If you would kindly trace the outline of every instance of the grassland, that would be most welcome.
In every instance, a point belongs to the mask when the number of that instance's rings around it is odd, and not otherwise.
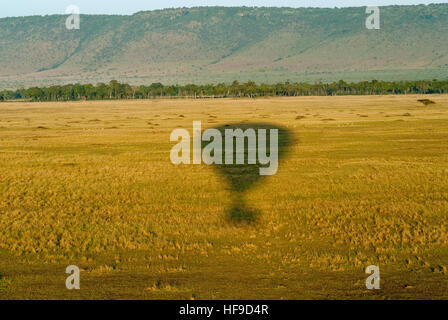
[[[385,96],[381,97],[312,97],[245,100],[171,100],[49,103],[0,103],[0,299],[24,298],[63,299],[312,299],[369,299],[448,298],[448,96],[430,96],[437,103],[426,107],[416,101],[423,96]],[[179,126],[191,130],[193,120],[202,120],[204,129],[236,122],[268,122],[287,128],[294,136],[294,142],[285,158],[281,160],[278,174],[268,178],[248,191],[245,201],[261,213],[253,223],[236,222],[229,218],[232,191],[226,180],[210,166],[174,166],[169,159],[171,131]],[[81,291],[68,291],[65,287],[65,268],[72,263],[81,267]],[[381,269],[381,291],[365,290],[365,268],[373,263]]]

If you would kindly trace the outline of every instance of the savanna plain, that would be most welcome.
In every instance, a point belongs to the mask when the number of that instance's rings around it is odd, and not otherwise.
[[[8,102],[0,104],[0,299],[447,299],[448,292],[448,96],[434,95],[429,97],[436,104],[425,105],[417,101],[428,97],[408,95],[401,96],[300,97],[292,98],[244,99],[90,101],[51,103]],[[192,131],[192,122],[201,119],[203,129],[237,123],[269,123],[286,128],[293,137],[275,175],[261,179],[244,193],[245,202],[260,214],[250,221],[233,219],[229,212],[232,206],[232,189],[224,176],[211,165],[173,165],[170,160],[170,133],[178,127]],[[81,290],[66,290],[65,267],[76,264],[81,270]],[[380,266],[381,290],[367,290],[365,268],[370,265]]]

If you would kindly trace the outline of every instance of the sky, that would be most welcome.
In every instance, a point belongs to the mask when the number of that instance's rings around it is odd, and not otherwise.
[[[438,3],[448,3],[448,0],[434,0],[430,1],[422,0],[192,0],[190,1],[180,0],[76,0],[0,0],[0,17],[24,16],[33,15],[60,14],[65,14],[65,9],[70,5],[75,5],[80,8],[80,12],[86,14],[132,14],[139,11],[178,7],[209,6],[249,6],[304,7],[336,7],[359,6],[379,6],[396,4],[397,5]]]

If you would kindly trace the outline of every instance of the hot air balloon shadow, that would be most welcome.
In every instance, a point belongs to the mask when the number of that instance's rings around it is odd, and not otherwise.
[[[256,184],[265,180],[268,175],[260,175],[260,168],[265,168],[270,166],[259,164],[258,158],[259,144],[256,144],[257,164],[248,164],[248,138],[245,138],[244,149],[244,164],[236,164],[236,150],[237,144],[235,138],[233,145],[234,150],[233,154],[234,158],[234,164],[225,164],[225,137],[227,129],[235,130],[240,129],[245,132],[248,129],[253,129],[256,134],[256,140],[258,143],[259,133],[259,129],[266,129],[266,155],[270,155],[270,142],[271,140],[270,129],[278,129],[278,160],[280,161],[286,154],[293,141],[291,132],[286,129],[273,124],[263,123],[238,123],[230,124],[210,129],[216,129],[221,132],[222,140],[222,164],[213,164],[213,166],[226,181],[231,190],[231,196],[233,204],[228,214],[231,221],[238,222],[254,222],[260,214],[258,210],[247,204],[244,199],[245,193]],[[203,149],[210,142],[202,142]]]

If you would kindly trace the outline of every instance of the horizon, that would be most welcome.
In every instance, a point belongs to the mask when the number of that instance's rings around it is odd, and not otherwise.
[[[81,14],[86,15],[114,15],[131,16],[140,12],[169,10],[218,7],[233,8],[237,7],[260,8],[288,8],[297,9],[320,8],[353,8],[369,6],[377,6],[381,7],[392,6],[404,6],[435,5],[448,4],[448,1],[414,1],[410,0],[400,1],[392,1],[384,0],[376,1],[373,5],[372,1],[360,1],[346,0],[334,1],[331,6],[324,1],[320,0],[314,1],[300,1],[300,2],[288,0],[277,1],[274,5],[270,5],[267,0],[250,1],[250,4],[243,0],[232,0],[230,4],[223,4],[218,1],[206,1],[202,0],[191,2],[188,4],[178,0],[163,2],[168,4],[163,5],[158,1],[152,4],[143,3],[139,0],[128,1],[128,5],[126,9],[122,8],[118,1],[109,1],[103,7],[104,1],[97,2],[93,4],[86,0],[70,1],[58,1],[57,5],[54,0],[50,0],[24,5],[28,0],[19,0],[5,8],[0,8],[0,18],[14,18],[34,16],[66,15],[65,10],[69,5],[74,5],[80,8]]]

